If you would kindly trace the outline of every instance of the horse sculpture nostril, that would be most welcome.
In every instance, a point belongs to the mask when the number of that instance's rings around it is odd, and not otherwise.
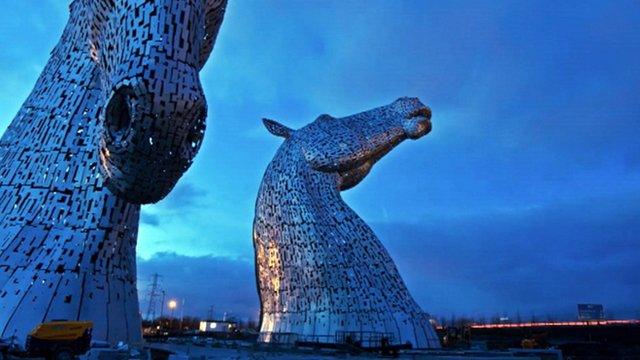
[[[421,137],[427,134],[432,131],[431,116],[431,111],[429,107],[424,106],[412,111],[405,116],[405,120],[403,124],[405,132],[408,137],[412,139],[416,139]]]
[[[127,138],[135,115],[136,99],[135,95],[130,87],[121,87],[112,94],[105,111],[105,121],[104,125],[107,131],[107,133],[114,145],[124,145],[123,143]]]

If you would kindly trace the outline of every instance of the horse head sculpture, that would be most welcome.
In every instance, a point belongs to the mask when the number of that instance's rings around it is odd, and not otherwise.
[[[324,115],[296,131],[272,120],[263,119],[269,132],[286,139],[265,172],[257,198],[253,236],[256,259],[256,273],[261,306],[261,342],[281,341],[277,333],[294,333],[303,338],[343,341],[347,335],[354,341],[370,344],[385,337],[392,345],[409,343],[418,348],[438,348],[440,344],[428,318],[412,298],[387,251],[364,221],[341,199],[340,192],[355,186],[365,178],[375,163],[404,140],[420,138],[431,131],[431,111],[416,98],[404,97],[386,106],[341,118]]]
[[[21,343],[37,323],[54,319],[91,320],[94,324],[93,339],[112,342],[135,342],[142,339],[136,273],[136,247],[140,204],[158,201],[167,194],[190,165],[201,143],[205,125],[206,105],[198,74],[210,54],[225,12],[226,0],[73,0],[70,6],[70,16],[61,38],[31,93],[0,140],[0,337],[14,336]],[[154,318],[153,305],[145,315]]]
[[[299,130],[294,131],[268,118],[263,120],[268,130],[275,135],[287,138],[293,134],[299,144],[305,159],[313,169],[321,172],[338,174],[340,190],[347,190],[358,184],[369,172],[374,164],[402,141],[406,139],[418,139],[431,131],[431,110],[415,98],[403,97],[389,105],[342,118],[335,118],[329,115],[321,115],[312,123]]]
[[[99,0],[87,2],[87,11],[90,21],[89,52],[100,72],[100,81],[105,100],[102,114],[103,126],[100,145],[102,173],[110,190],[119,196],[133,203],[153,203],[166,196],[193,161],[203,139],[207,108],[198,73],[209,56],[221,21],[222,1],[204,0],[193,1],[165,0],[159,1]],[[143,16],[147,16],[153,26],[139,26]]]

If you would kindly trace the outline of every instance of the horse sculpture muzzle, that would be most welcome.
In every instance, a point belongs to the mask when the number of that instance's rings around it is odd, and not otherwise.
[[[405,121],[404,119],[403,127],[408,138],[413,139],[417,139],[427,134],[432,130],[431,117],[431,112],[430,108],[425,106],[421,106],[407,115]]]
[[[140,204],[157,202],[169,193],[183,173],[189,168],[202,142],[204,134],[207,109],[204,95],[200,84],[197,69],[192,69],[176,81],[152,81],[148,79],[136,77],[119,82],[107,100],[103,113],[103,129],[100,143],[101,171],[107,187],[115,194],[130,202]]]

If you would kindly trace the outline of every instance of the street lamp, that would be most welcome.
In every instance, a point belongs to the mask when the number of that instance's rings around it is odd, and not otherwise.
[[[170,315],[171,321],[170,319],[170,324],[173,324],[173,317],[174,311],[177,306],[177,301],[173,299],[168,302],[168,306],[171,311]],[[172,327],[171,325],[170,327]]]

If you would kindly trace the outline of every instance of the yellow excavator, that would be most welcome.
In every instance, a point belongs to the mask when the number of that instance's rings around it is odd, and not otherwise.
[[[93,326],[92,321],[73,321],[55,320],[53,321],[39,324],[31,332],[27,338],[25,349],[26,356],[31,357],[42,357],[53,360],[71,360],[78,356],[87,352],[91,345],[91,337]]]

